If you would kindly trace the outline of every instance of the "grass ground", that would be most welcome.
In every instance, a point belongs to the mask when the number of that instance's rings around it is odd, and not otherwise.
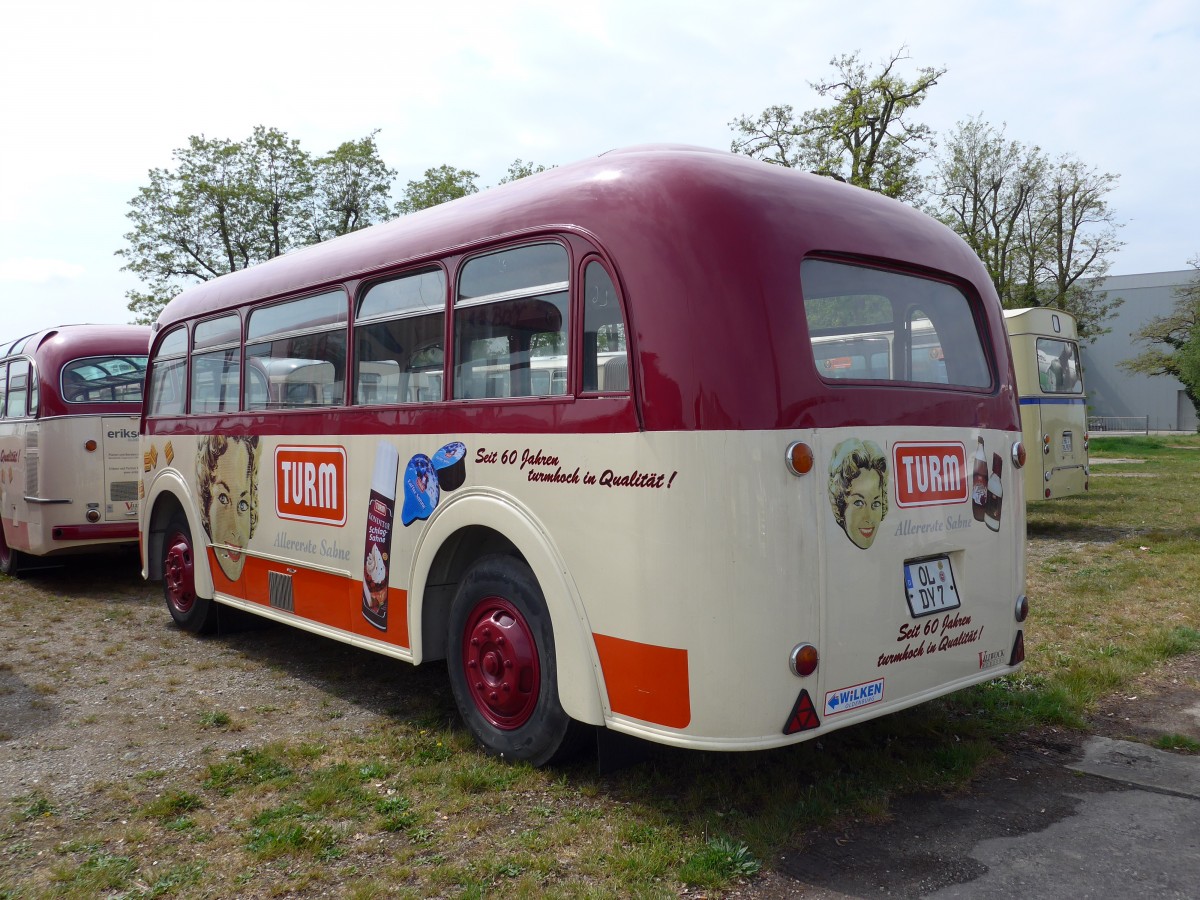
[[[643,764],[606,776],[596,774],[593,760],[549,771],[503,764],[482,755],[458,724],[443,674],[413,674],[401,698],[362,728],[260,740],[259,723],[274,712],[217,696],[191,719],[192,727],[213,738],[200,767],[148,769],[109,779],[71,797],[42,788],[20,793],[0,815],[0,898],[301,897],[661,897],[688,891],[716,894],[754,873],[799,833],[849,819],[881,819],[899,794],[959,789],[1015,734],[1038,727],[1081,728],[1099,700],[1181,656],[1200,653],[1200,437],[1094,440],[1092,490],[1082,497],[1028,505],[1029,590],[1033,611],[1027,630],[1027,661],[1022,673],[793,748],[753,754],[712,754],[656,748]],[[0,579],[0,614],[19,625],[39,615],[8,580]],[[157,672],[149,638],[137,638],[138,651],[100,652],[94,659]],[[352,678],[374,659],[313,639],[303,647],[346,663]],[[81,599],[72,615],[95,617],[98,630],[116,616],[110,603]],[[29,703],[60,701],[66,689],[50,674],[31,689]],[[166,756],[172,736],[168,728],[158,736]],[[1182,736],[1170,749],[1196,752]],[[162,681],[163,703],[173,694],[169,678]],[[270,668],[271,657],[241,663]]]

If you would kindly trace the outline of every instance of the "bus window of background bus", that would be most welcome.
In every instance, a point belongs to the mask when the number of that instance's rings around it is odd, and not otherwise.
[[[446,300],[446,275],[440,268],[412,273],[370,286],[360,300],[355,322],[354,402],[365,405],[427,402],[443,400],[444,329]]]
[[[155,353],[147,401],[147,414],[151,416],[181,415],[184,411],[186,361],[188,338],[186,327],[179,326],[165,335]]]
[[[8,366],[6,362],[0,362],[0,418],[5,417],[7,381],[7,370]]]
[[[10,361],[8,376],[8,398],[5,414],[6,418],[23,418],[36,416],[38,400],[36,374],[27,358]]]
[[[1082,380],[1079,376],[1080,370],[1076,345],[1072,342],[1047,338],[1038,338],[1036,342],[1036,353],[1039,372],[1039,382],[1043,392],[1054,393],[1082,394],[1083,390]]]
[[[240,320],[237,313],[196,323],[193,334],[190,411],[194,413],[210,413],[236,411],[239,403],[240,377]]]
[[[625,327],[621,308],[613,282],[604,266],[597,261],[589,261],[584,272],[583,392],[616,391],[629,391],[628,360]]]
[[[147,356],[105,356],[83,358],[71,361],[62,368],[61,389],[64,400],[70,403],[119,402],[141,402]]]
[[[805,311],[818,372],[824,379],[862,379],[944,384],[985,389],[992,383],[988,362],[968,298],[955,287],[940,281],[856,265],[811,259],[801,263],[801,282]],[[890,348],[888,368],[879,365],[885,343]]]
[[[246,349],[247,367],[254,367],[265,377],[268,388],[267,409],[338,405],[344,403],[347,335],[347,300],[343,290],[334,291],[256,309],[251,312],[247,327]],[[262,408],[259,399],[251,394],[252,379],[247,379],[247,408]]]
[[[471,259],[463,266],[454,312],[455,399],[560,395],[567,392],[569,264],[566,248],[558,244],[523,245]]]

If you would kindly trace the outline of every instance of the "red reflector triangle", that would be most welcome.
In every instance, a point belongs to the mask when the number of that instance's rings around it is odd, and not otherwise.
[[[783,734],[793,734],[801,731],[815,729],[821,725],[813,703],[806,689],[802,689],[783,730]]]
[[[1023,662],[1025,658],[1025,653],[1023,641],[1023,631],[1018,631],[1014,644],[1009,664],[1010,666],[1014,666]]]

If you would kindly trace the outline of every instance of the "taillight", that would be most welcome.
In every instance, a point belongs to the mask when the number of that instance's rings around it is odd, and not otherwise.
[[[1026,595],[1022,594],[1017,599],[1015,607],[1015,619],[1019,624],[1025,621],[1029,612],[1029,604]]]
[[[1014,467],[1018,469],[1023,468],[1026,462],[1027,456],[1025,447],[1023,441],[1017,441],[1012,445],[1011,452],[1011,457]]]
[[[789,445],[785,454],[786,465],[793,474],[800,476],[807,474],[812,469],[814,461],[813,451],[807,444],[797,441]]]
[[[791,652],[789,662],[791,670],[799,677],[808,677],[817,669],[819,661],[819,655],[815,646],[809,643],[800,643],[795,646]]]
[[[1044,434],[1042,439],[1043,447],[1043,454],[1050,454],[1051,440],[1051,436],[1048,434]]]

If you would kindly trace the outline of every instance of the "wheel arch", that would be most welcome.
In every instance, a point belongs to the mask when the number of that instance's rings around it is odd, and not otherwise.
[[[575,720],[598,725],[604,722],[597,663],[590,628],[575,586],[550,537],[527,509],[508,496],[481,491],[454,497],[431,520],[414,553],[408,613],[414,663],[445,658],[450,605],[462,577],[476,559],[495,552],[517,556],[529,566],[542,591],[551,620],[555,645],[559,698],[564,710]]]
[[[159,581],[163,576],[162,567],[164,546],[168,526],[175,513],[182,513],[187,520],[195,549],[195,586],[198,595],[211,598],[214,592],[207,552],[207,535],[193,514],[195,508],[184,481],[168,471],[158,477],[147,494],[145,502],[149,511],[145,516],[143,525],[145,550],[144,566],[146,580]]]

